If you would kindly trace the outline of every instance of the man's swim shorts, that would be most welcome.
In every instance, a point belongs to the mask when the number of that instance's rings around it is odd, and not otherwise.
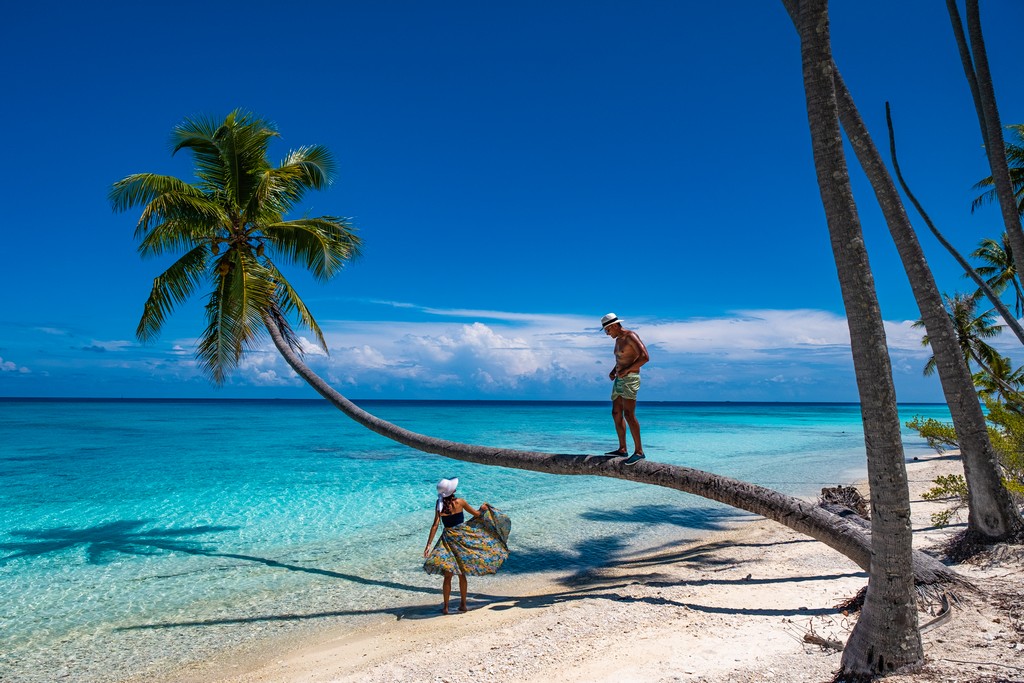
[[[617,377],[614,381],[611,396],[612,400],[620,396],[625,399],[630,400],[636,400],[641,381],[640,373],[630,373],[622,377]]]

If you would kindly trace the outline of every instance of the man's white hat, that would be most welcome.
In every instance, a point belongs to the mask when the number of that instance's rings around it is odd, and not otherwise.
[[[601,321],[602,329],[604,329],[611,325],[616,323],[621,324],[623,321],[617,317],[615,313],[609,313],[602,317]]]

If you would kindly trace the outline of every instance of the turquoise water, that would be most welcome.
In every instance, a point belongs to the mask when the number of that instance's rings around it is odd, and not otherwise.
[[[117,680],[178,661],[197,659],[294,625],[355,627],[370,619],[436,605],[438,581],[420,571],[438,478],[459,476],[460,494],[474,504],[489,500],[512,517],[511,557],[498,577],[474,580],[470,589],[496,593],[536,574],[582,572],[637,549],[697,537],[743,514],[679,492],[598,477],[563,477],[461,463],[407,449],[362,429],[322,401],[4,401],[0,402],[0,596],[0,680],[43,681],[67,672],[76,680]],[[851,482],[864,476],[864,449],[858,406],[831,404],[639,404],[648,458],[726,474],[801,496],[814,496],[822,486]],[[460,441],[551,452],[601,453],[616,446],[607,403],[373,402],[362,406],[411,430]],[[918,415],[949,419],[944,405],[901,406],[903,420]],[[907,434],[907,456],[928,452],[922,441]]]

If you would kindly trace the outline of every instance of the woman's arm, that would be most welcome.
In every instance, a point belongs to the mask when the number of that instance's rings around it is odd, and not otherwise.
[[[429,555],[434,536],[437,530],[440,520],[439,512],[435,511],[434,519],[432,525],[424,552],[424,558]]]
[[[478,511],[476,510],[465,501],[460,499],[462,505],[462,509],[467,511],[475,517],[479,517],[481,513],[490,508],[489,504],[485,502],[480,505],[480,510]]]

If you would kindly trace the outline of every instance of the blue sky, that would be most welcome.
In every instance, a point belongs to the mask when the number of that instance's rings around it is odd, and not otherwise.
[[[0,55],[7,66],[1,115],[8,161],[2,167],[5,263],[0,272],[0,396],[207,397],[314,397],[268,345],[250,355],[224,388],[214,389],[197,369],[192,354],[202,322],[200,297],[180,309],[157,342],[141,346],[133,334],[152,280],[169,262],[139,260],[132,238],[135,214],[112,214],[106,198],[110,183],[133,172],[154,171],[191,179],[189,159],[169,155],[169,132],[185,116],[248,109],[276,122],[282,135],[270,152],[275,161],[300,144],[327,144],[341,164],[336,184],[306,201],[307,212],[351,216],[365,242],[365,255],[327,286],[291,273],[327,335],[331,355],[310,354],[311,364],[353,398],[606,399],[612,350],[596,321],[613,310],[644,338],[651,350],[641,400],[857,400],[843,312],[810,153],[796,36],[779,2],[718,3],[569,1],[500,3],[364,1],[355,2],[249,3],[23,3],[8,7],[0,33]],[[970,214],[971,184],[988,174],[976,119],[943,3],[932,0],[832,2],[834,56],[879,146],[885,146],[884,102],[892,102],[904,174],[937,223],[964,252],[1002,229],[994,207]],[[900,401],[941,401],[937,379],[920,376],[927,355],[910,323],[919,315],[873,196],[855,167],[855,188],[885,318]],[[982,16],[1003,123],[1024,123],[1024,91],[1015,72],[1024,2],[985,2]],[[944,292],[968,289],[952,261],[922,232],[926,253]]]

